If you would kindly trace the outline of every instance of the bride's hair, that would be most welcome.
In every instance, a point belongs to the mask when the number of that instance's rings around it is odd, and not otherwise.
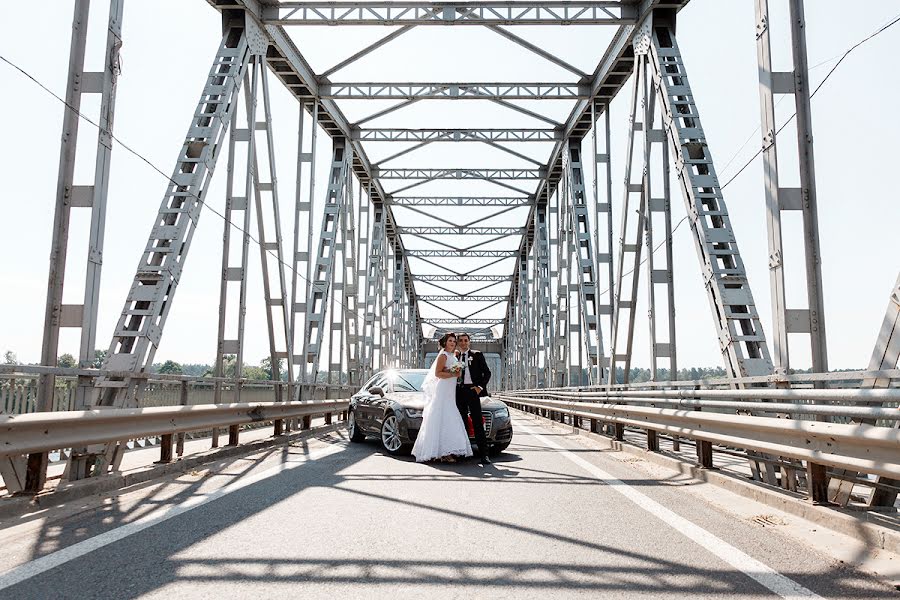
[[[444,349],[449,338],[453,338],[455,341],[457,337],[454,333],[445,333],[439,340],[438,342],[441,349]]]

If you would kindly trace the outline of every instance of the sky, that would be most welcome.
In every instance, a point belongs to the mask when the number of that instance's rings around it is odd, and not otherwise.
[[[900,127],[893,111],[900,85],[889,73],[900,36],[897,25],[850,53],[812,102],[829,362],[831,368],[865,368],[898,271],[900,206],[897,202],[895,160]],[[21,362],[39,362],[63,106],[7,64],[0,63],[0,111],[6,117],[0,155],[2,234],[0,238],[0,351],[13,350]],[[114,134],[164,172],[170,172],[222,33],[218,13],[202,0],[126,1]],[[758,150],[760,118],[753,1],[693,0],[678,16],[678,39],[721,183],[729,180]],[[332,81],[573,81],[574,75],[479,27],[419,27],[330,77]],[[107,347],[167,182],[164,177],[118,146],[113,149],[97,347]],[[223,221],[206,210],[198,228],[156,361],[212,362],[215,354]],[[73,2],[59,0],[52,3],[10,3],[0,24],[0,52],[59,95],[64,96]],[[680,366],[714,366],[722,364],[695,251],[686,225],[674,233],[677,338]],[[812,82],[817,85],[845,50],[898,15],[896,1],[868,0],[863,11],[831,0],[807,2],[807,40]],[[757,158],[725,189],[725,197],[760,315],[771,339],[768,264],[761,160]],[[423,101],[366,124],[373,127],[544,127],[544,123],[485,101]],[[290,244],[295,190],[298,104],[270,77],[283,233]],[[319,74],[393,29],[382,27],[309,27],[289,30],[298,48]],[[615,28],[609,27],[533,27],[512,27],[513,32],[591,73]],[[432,144],[384,164],[391,167],[532,167],[532,163],[481,144]],[[257,252],[251,251],[246,360],[252,364],[268,353]],[[611,106],[614,214],[618,231],[630,89],[628,85]],[[65,303],[82,302],[88,218],[75,210],[72,220]],[[785,214],[788,307],[805,307],[799,215]],[[409,195],[512,195],[485,182],[432,182],[410,190]],[[787,69],[789,58],[786,0],[771,1],[775,69]],[[106,2],[93,2],[86,69],[100,70],[105,39]],[[91,180],[96,132],[82,122],[75,184]],[[789,150],[795,130],[788,125],[779,138],[782,186],[797,185],[796,165]],[[315,205],[321,212],[330,152],[330,139],[319,131]],[[342,101],[338,103],[351,123],[393,103]],[[218,211],[224,208],[226,157],[222,157],[206,202]],[[573,106],[567,101],[518,102],[559,122]],[[491,212],[448,208],[428,212],[437,217],[468,223]],[[407,147],[398,143],[366,143],[368,157],[375,163]],[[522,226],[528,211],[523,208],[489,219],[481,226]],[[636,334],[636,366],[647,366],[646,319],[640,318]],[[396,208],[400,225],[441,225],[439,220]],[[792,336],[792,359],[795,367],[810,366],[804,337]],[[543,163],[551,150],[547,143],[508,146]],[[59,352],[78,353],[78,330],[63,330]],[[413,273],[437,272],[440,267],[410,258]],[[789,98],[777,107],[779,124],[794,112]],[[686,213],[675,186],[673,215],[676,222]],[[437,248],[432,242],[406,237],[408,248]],[[481,272],[510,273],[513,265],[508,260]],[[478,261],[455,258],[445,266],[467,269]],[[98,103],[86,97],[82,112],[96,117]],[[492,243],[485,248],[516,248],[517,239]],[[483,317],[503,317],[503,306],[486,309]],[[35,29],[24,24],[40,23],[40,44],[35,44]],[[421,283],[418,294],[442,293]],[[506,294],[508,289],[498,286],[483,293]],[[405,184],[385,181],[388,192]],[[425,315],[437,316],[436,308],[422,307]]]

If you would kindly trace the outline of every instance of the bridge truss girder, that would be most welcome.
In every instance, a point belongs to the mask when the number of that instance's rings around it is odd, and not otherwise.
[[[596,71],[576,84],[463,84],[333,84],[315,75],[284,30],[281,24],[329,20],[333,5],[296,4],[286,13],[253,0],[237,0],[225,7],[212,2],[223,14],[226,32],[120,320],[104,368],[121,374],[100,378],[98,406],[127,406],[140,396],[140,373],[152,363],[224,137],[233,118],[241,83],[250,71],[265,84],[265,63],[301,103],[297,166],[315,166],[315,133],[320,126],[334,141],[334,155],[317,255],[301,235],[301,223],[312,224],[315,178],[304,189],[298,176],[290,304],[284,274],[264,278],[273,374],[281,358],[288,361],[288,376],[300,379],[293,396],[303,398],[315,393],[322,359],[327,362],[329,383],[356,385],[380,366],[420,366],[425,352],[422,324],[503,327],[504,370],[499,379],[508,387],[594,383],[606,380],[606,366],[614,376],[617,349],[605,357],[601,323],[617,323],[625,302],[620,283],[607,303],[598,288],[603,270],[612,282],[613,257],[608,104],[629,77],[640,70],[645,87],[656,91],[664,128],[653,130],[650,107],[645,116],[645,145],[658,144],[673,155],[689,216],[726,365],[735,377],[772,372],[768,352],[674,36],[674,12],[687,2],[601,2],[585,3],[576,16],[571,2],[550,20],[559,25],[563,12],[574,20],[591,13],[620,26]],[[508,100],[510,93],[530,97],[564,96],[577,102],[568,120],[551,128],[524,130],[368,130],[347,121],[335,103],[341,85],[349,97],[442,97],[465,90],[467,85],[480,86],[477,99]],[[531,169],[411,169],[378,167],[367,160],[362,141],[479,141],[487,143],[541,141],[554,144],[548,163]],[[393,206],[493,206],[508,209],[528,207],[526,227],[400,227],[392,211]],[[669,241],[663,270],[648,259],[652,332],[655,311],[654,284],[664,284],[669,313],[672,317],[671,216],[668,189],[658,203],[645,168],[640,243],[654,243],[653,213],[663,217],[661,236]],[[471,179],[491,181],[522,193],[514,197],[405,197],[384,191],[381,180]],[[462,25],[506,22],[501,9],[488,3],[433,5],[431,10],[408,6],[409,26],[434,23]],[[511,275],[489,275],[475,270],[424,275],[413,272],[407,260],[462,256],[516,261]],[[401,237],[461,234],[522,237],[517,250],[496,250],[475,246],[416,250],[406,248]],[[423,317],[420,306],[445,301],[508,302],[504,319],[455,315],[451,318]],[[597,172],[606,165],[606,188],[594,177],[593,207],[589,206],[581,147],[589,130],[594,132],[591,156]],[[249,224],[251,192],[262,218],[260,196],[276,181],[262,182],[255,164],[245,176],[244,223]],[[485,288],[463,294],[417,294],[414,282],[432,284],[462,282],[487,283]],[[666,342],[651,341],[654,370],[657,358],[669,356],[674,371],[674,329]],[[279,269],[283,268],[280,232],[271,241],[259,229],[264,270],[266,252],[277,252]],[[272,309],[282,312],[285,324],[284,350],[276,348]],[[248,261],[245,252],[236,268],[223,259],[223,290],[237,267],[244,278]],[[497,180],[537,180],[535,190],[519,190]],[[244,134],[232,128],[232,148],[241,134],[252,140],[257,121],[252,117]],[[117,464],[114,450],[106,449],[99,464],[102,469]],[[312,116],[310,150],[305,152],[304,118]],[[508,295],[484,291],[488,286],[511,283]],[[383,22],[399,4],[366,16]],[[241,212],[241,202],[229,187],[229,210]],[[229,345],[221,333],[216,370]],[[266,115],[263,130],[271,147],[271,117]],[[597,152],[601,118],[606,153]],[[479,341],[491,340],[484,329],[474,331]],[[521,15],[539,15],[523,4]],[[255,102],[255,92],[245,86],[245,94]]]

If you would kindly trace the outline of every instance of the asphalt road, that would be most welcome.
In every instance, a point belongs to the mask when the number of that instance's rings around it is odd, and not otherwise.
[[[622,453],[602,450],[560,430],[547,429],[528,418],[516,417],[513,444],[494,464],[423,465],[381,454],[375,441],[350,445],[341,433],[247,457],[220,462],[209,470],[148,484],[129,492],[47,511],[16,523],[4,523],[0,537],[0,598],[23,599],[74,598],[386,598],[552,598],[577,597],[656,598],[765,598],[770,597],[897,598],[893,588],[842,565],[797,540],[715,508],[679,485],[678,476],[660,482]]]

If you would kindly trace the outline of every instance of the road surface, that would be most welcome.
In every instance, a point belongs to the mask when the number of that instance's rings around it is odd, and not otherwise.
[[[688,489],[686,478],[673,474],[660,481],[628,454],[602,449],[594,443],[518,414],[512,446],[493,464],[425,465],[384,455],[375,441],[352,445],[340,431],[250,456],[220,461],[209,468],[40,513],[0,528],[0,599],[60,598],[389,598],[704,598],[897,598],[893,588],[815,551],[800,540],[711,505]]]

